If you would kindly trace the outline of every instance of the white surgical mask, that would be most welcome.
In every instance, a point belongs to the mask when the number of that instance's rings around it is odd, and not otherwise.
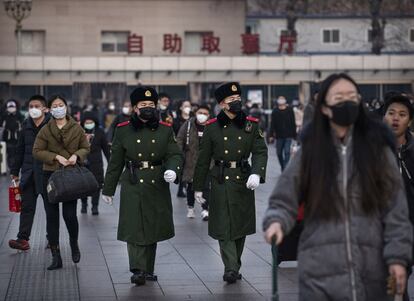
[[[184,107],[182,111],[183,111],[183,113],[188,115],[188,113],[189,115],[191,111],[191,107]]]
[[[17,109],[15,108],[17,107],[8,107],[7,110],[9,113],[15,113]]]
[[[122,113],[125,115],[129,115],[130,111],[130,108],[128,107],[123,107],[122,109]]]
[[[160,110],[166,110],[167,108],[168,107],[162,104],[159,105]]]
[[[282,105],[286,104],[286,99],[282,98],[278,98],[277,100],[277,104]]]
[[[64,106],[62,107],[52,108],[51,111],[52,116],[56,119],[63,119],[66,115],[66,107]]]
[[[202,124],[207,121],[208,118],[209,117],[203,114],[198,114],[196,115],[197,121],[201,124]]]
[[[31,118],[36,119],[42,116],[42,110],[41,110],[37,108],[30,108],[29,110],[29,114]]]
[[[88,123],[86,124],[85,122],[84,127],[85,129],[90,130],[94,129],[95,127],[95,123]]]

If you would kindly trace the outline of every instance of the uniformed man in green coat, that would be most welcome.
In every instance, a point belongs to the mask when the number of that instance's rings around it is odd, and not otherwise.
[[[210,120],[205,128],[200,147],[199,157],[196,166],[193,184],[196,200],[201,204],[204,200],[202,194],[208,172],[212,179],[209,203],[210,211],[208,228],[210,236],[219,241],[221,255],[225,268],[223,280],[229,283],[233,283],[240,279],[241,256],[243,251],[246,236],[255,233],[256,229],[254,189],[258,188],[259,182],[264,184],[267,160],[267,147],[257,119],[245,115],[242,110],[241,91],[239,82],[224,83],[215,90],[215,97],[222,110],[215,119]],[[209,171],[210,163],[213,158],[215,166]],[[251,154],[251,163],[248,161]]]
[[[120,206],[118,232],[117,239],[127,242],[130,270],[133,274],[130,282],[138,285],[144,285],[146,280],[157,280],[154,270],[157,242],[169,239],[174,236],[173,213],[169,184],[175,181],[179,175],[183,161],[181,151],[176,143],[172,128],[168,123],[160,122],[156,106],[158,98],[157,92],[152,87],[139,87],[132,92],[130,99],[134,112],[129,121],[118,124],[111,149],[112,153],[107,170],[102,194],[104,201],[111,204],[119,179],[121,184]]]

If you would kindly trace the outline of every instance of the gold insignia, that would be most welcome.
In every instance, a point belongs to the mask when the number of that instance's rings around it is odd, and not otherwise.
[[[264,138],[264,134],[262,130],[259,128],[259,133],[260,137]]]
[[[237,89],[236,85],[232,85],[231,88],[231,89],[233,92],[237,92]]]
[[[252,131],[252,124],[249,120],[246,124],[245,128],[245,132],[247,133],[251,133]]]
[[[152,94],[151,93],[148,89],[145,93],[146,98],[147,97],[151,97]]]

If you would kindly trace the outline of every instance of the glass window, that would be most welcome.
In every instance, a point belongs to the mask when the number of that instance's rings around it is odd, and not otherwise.
[[[115,32],[107,31],[103,31],[101,34],[101,46],[102,52],[127,52],[128,48],[127,46],[128,42],[128,40],[129,32],[125,31]]]
[[[340,31],[337,29],[325,29],[322,31],[322,35],[323,43],[339,43],[340,41]]]
[[[20,46],[22,55],[23,54],[44,54],[45,50],[45,31],[37,31],[25,30],[21,32],[21,44]]]

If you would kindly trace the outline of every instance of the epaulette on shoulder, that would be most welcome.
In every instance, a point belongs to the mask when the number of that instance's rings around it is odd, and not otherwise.
[[[259,119],[251,116],[248,116],[247,115],[246,120],[251,121],[257,123],[259,122]]]
[[[171,127],[172,125],[169,123],[162,121],[159,122],[159,123],[165,126]]]
[[[127,125],[131,122],[129,121],[124,121],[126,122],[122,122],[118,124],[117,123],[117,127],[122,127]]]
[[[217,118],[213,118],[213,119],[208,120],[206,124],[207,125],[209,125],[215,123],[217,120]]]

